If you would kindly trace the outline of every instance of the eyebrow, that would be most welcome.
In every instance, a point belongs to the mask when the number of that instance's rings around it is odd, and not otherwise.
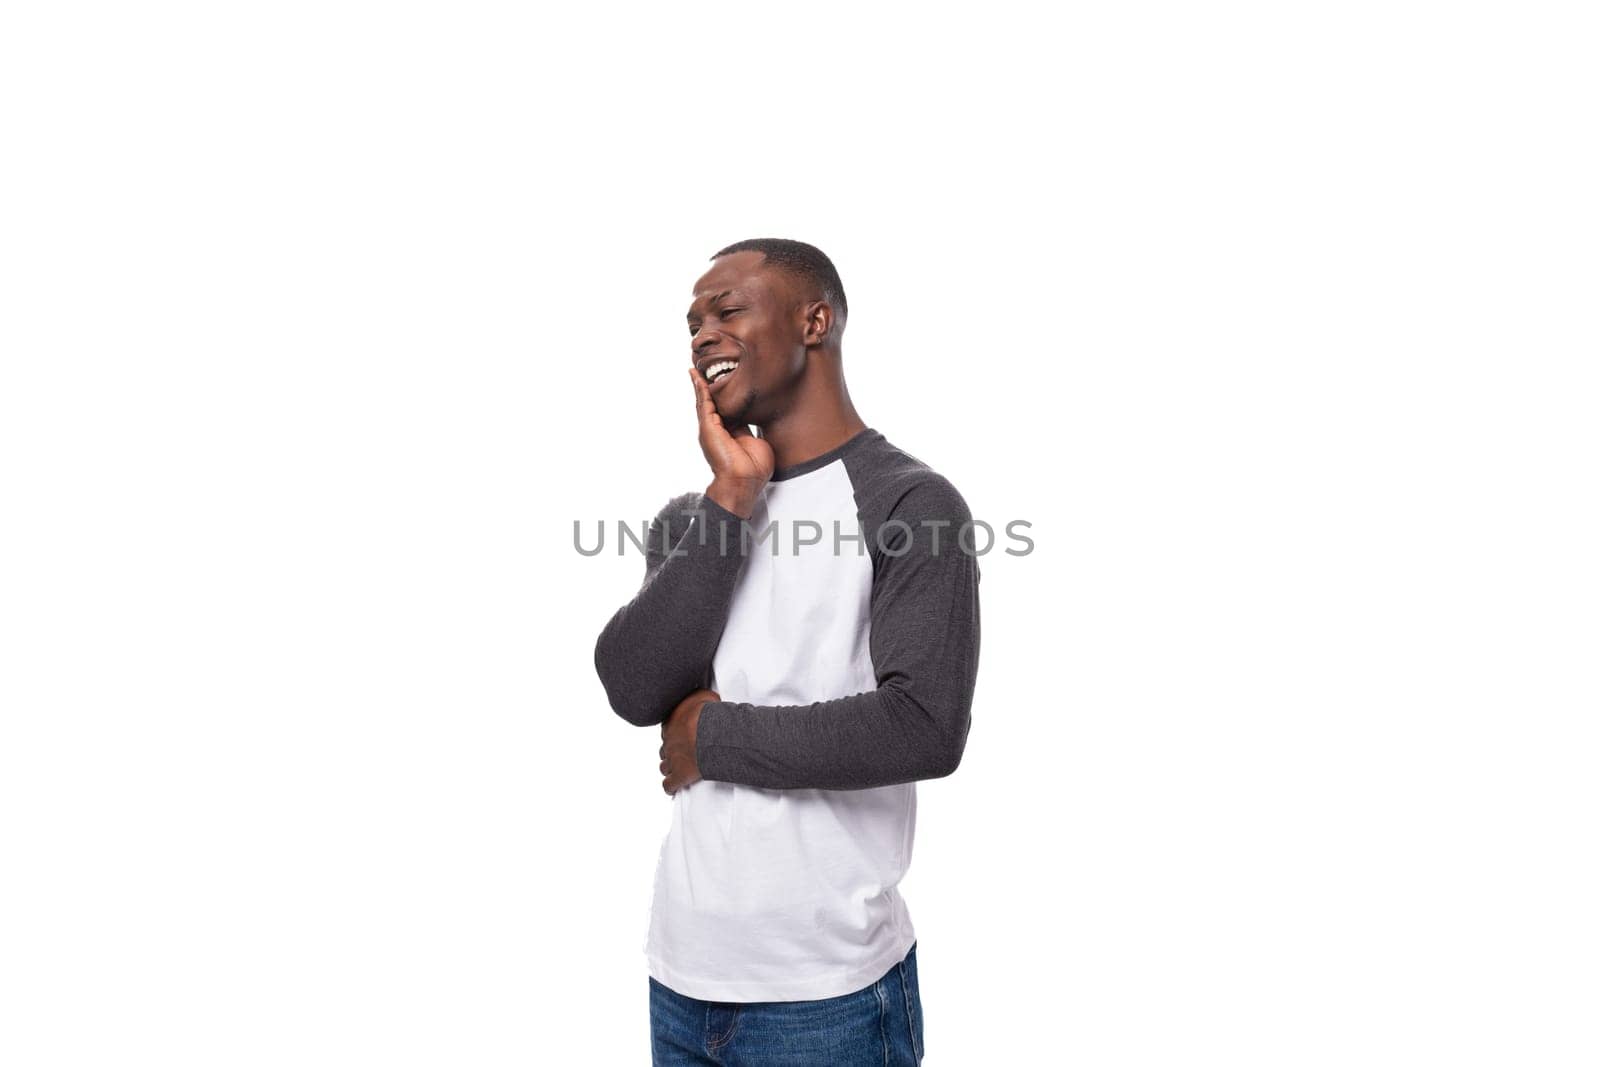
[[[728,289],[716,294],[709,299],[708,304],[713,305],[719,301],[733,293],[734,289]],[[692,320],[695,316],[692,305],[690,310],[686,316],[686,320]]]

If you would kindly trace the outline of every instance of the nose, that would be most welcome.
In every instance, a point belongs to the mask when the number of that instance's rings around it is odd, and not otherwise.
[[[720,334],[715,330],[702,327],[692,339],[692,351],[697,358],[721,340]]]

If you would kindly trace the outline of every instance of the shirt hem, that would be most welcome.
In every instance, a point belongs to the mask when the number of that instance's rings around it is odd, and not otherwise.
[[[667,965],[661,957],[647,951],[646,955],[650,977],[683,996],[701,1000],[729,1003],[778,1002],[824,999],[856,992],[877,982],[908,954],[916,939],[913,930],[897,930],[895,939],[885,951],[849,971],[813,979],[775,983],[755,981],[722,981],[710,980],[683,973]]]

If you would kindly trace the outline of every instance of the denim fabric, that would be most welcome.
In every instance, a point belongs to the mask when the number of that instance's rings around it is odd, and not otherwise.
[[[736,1003],[710,1002],[680,995],[650,977],[649,984],[653,1064],[657,1067],[885,1067],[917,1067],[923,1056],[923,1027],[916,966],[916,947],[914,943],[906,956],[875,983],[853,993],[818,1000]]]

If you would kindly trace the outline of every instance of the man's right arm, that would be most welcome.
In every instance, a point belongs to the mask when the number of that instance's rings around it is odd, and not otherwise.
[[[727,620],[733,589],[744,562],[741,519],[708,493],[675,498],[655,519],[648,534],[645,580],[637,595],[614,614],[599,636],[595,649],[595,666],[613,710],[626,721],[639,726],[659,725],[685,695],[702,686]]]

